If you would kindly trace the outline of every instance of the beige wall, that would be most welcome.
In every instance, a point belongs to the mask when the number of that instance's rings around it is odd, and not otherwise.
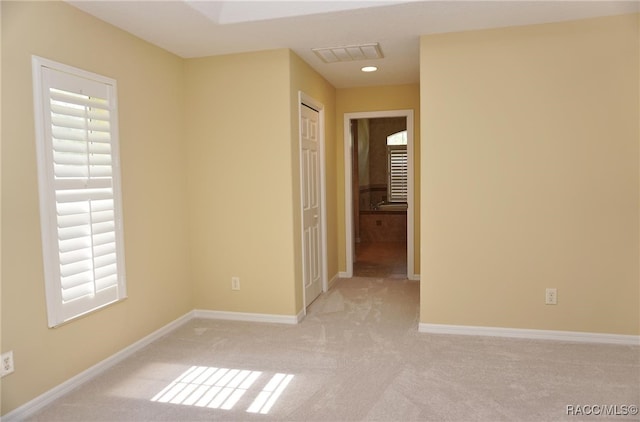
[[[299,92],[303,92],[323,105],[325,123],[324,127],[325,163],[326,216],[327,248],[327,279],[330,280],[338,274],[337,218],[336,163],[335,112],[336,92],[334,87],[294,53],[290,51],[290,102],[292,153],[292,175],[294,199],[293,205],[294,231],[296,310],[303,309],[303,291],[301,263],[302,259],[300,198],[299,127]]]
[[[336,97],[336,154],[337,196],[338,260],[340,271],[346,271],[346,255],[344,187],[345,180],[344,169],[344,113],[369,112],[410,109],[414,110],[414,215],[416,216],[414,224],[414,270],[415,274],[420,274],[420,204],[421,200],[420,175],[420,117],[420,86],[415,84],[407,85],[379,86],[337,89]]]
[[[294,244],[292,166],[292,150],[289,84],[289,49],[186,60],[186,83],[189,197],[191,245],[191,264],[196,309],[290,315],[297,313],[294,285]],[[231,276],[240,277],[241,287],[239,291],[231,291]]]
[[[183,63],[181,59],[93,18],[62,2],[2,2],[2,351],[13,350],[16,368],[14,373],[2,379],[2,414],[50,389],[193,309],[188,273],[186,214],[186,152],[184,148],[183,93]],[[40,231],[32,92],[31,54],[37,55],[117,79],[118,89],[126,264],[129,299],[55,329],[47,328]]]
[[[191,264],[197,309],[288,315],[293,316],[302,311],[301,231],[299,189],[298,91],[302,90],[325,105],[327,134],[328,174],[333,174],[335,89],[288,49],[186,60],[187,129],[189,156],[189,186],[191,234]],[[328,212],[328,242],[330,251],[335,251],[335,214]],[[328,183],[327,196],[328,209],[335,209],[335,187]],[[328,254],[329,275],[335,274],[337,266],[335,254]],[[231,291],[231,276],[240,276],[241,291]]]
[[[629,15],[564,23],[429,36],[421,38],[422,199],[421,322],[428,323],[579,331],[639,335],[639,106],[639,37],[637,16]],[[558,305],[544,305],[545,287],[558,288]]]

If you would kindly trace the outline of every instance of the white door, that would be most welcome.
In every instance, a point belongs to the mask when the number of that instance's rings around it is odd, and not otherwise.
[[[321,208],[320,181],[319,130],[319,112],[303,105],[301,109],[300,123],[301,127],[301,183],[303,238],[303,277],[306,307],[316,299],[322,290],[321,241],[321,220],[320,216]]]

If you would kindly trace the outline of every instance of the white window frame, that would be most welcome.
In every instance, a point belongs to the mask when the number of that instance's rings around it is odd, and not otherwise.
[[[40,206],[41,229],[48,325],[53,328],[126,298],[126,289],[118,133],[117,84],[113,79],[36,56],[32,56],[34,108]],[[84,139],[70,141],[54,133],[55,128],[69,128],[78,121],[83,124]],[[68,176],[61,175],[61,168],[85,169],[87,174]],[[81,152],[61,152],[63,143],[77,145],[85,149]],[[63,244],[69,239],[83,246],[72,252],[65,252]],[[72,100],[55,103],[52,112],[52,97],[55,102],[56,91]],[[76,156],[85,161],[78,166],[64,161]],[[65,218],[84,222],[65,229]],[[64,215],[71,206],[82,210]],[[93,130],[95,124],[101,124],[108,129]],[[86,105],[80,106],[72,104],[75,98]],[[104,139],[96,141],[98,131]],[[87,103],[98,101],[97,107]],[[59,112],[59,107],[71,112]],[[101,117],[94,117],[98,113],[102,113]],[[80,116],[71,116],[77,112]]]

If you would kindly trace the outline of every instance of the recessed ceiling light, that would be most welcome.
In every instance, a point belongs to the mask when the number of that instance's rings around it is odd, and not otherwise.
[[[374,66],[366,66],[360,69],[364,72],[374,72],[378,70],[378,68]]]

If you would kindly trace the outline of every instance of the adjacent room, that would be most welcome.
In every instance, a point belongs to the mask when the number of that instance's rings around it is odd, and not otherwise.
[[[1,1],[2,108],[1,155],[0,415],[3,421],[352,420],[576,420],[596,414],[636,420],[640,403],[640,3],[633,1],[584,2],[314,1],[57,1]]]

